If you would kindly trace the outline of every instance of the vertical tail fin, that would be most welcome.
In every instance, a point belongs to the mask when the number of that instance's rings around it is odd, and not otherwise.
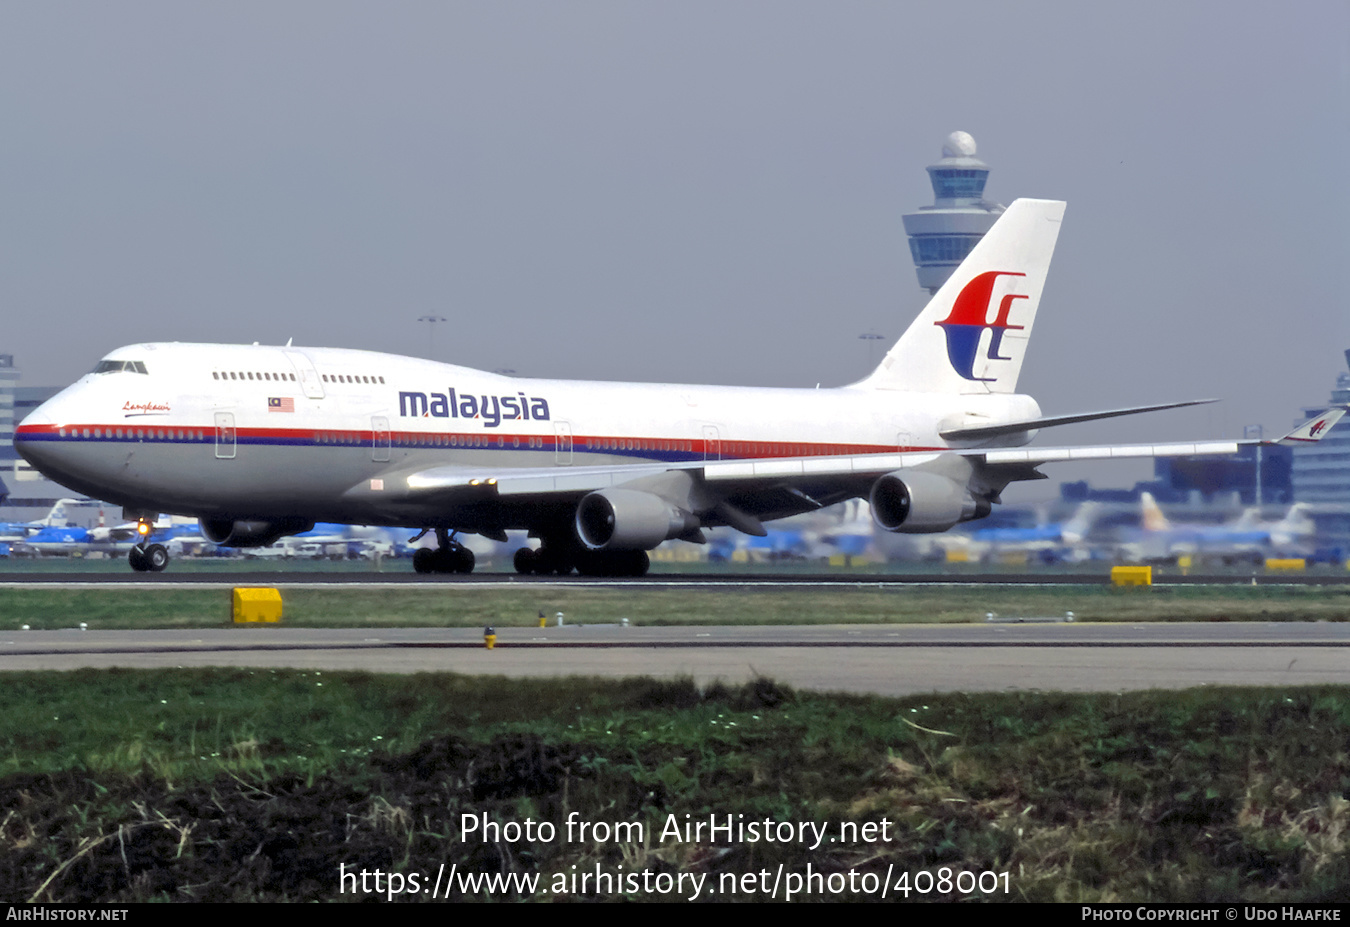
[[[1066,203],[1060,201],[1021,199],[1014,201],[920,313],[874,372],[856,386],[868,388],[955,393],[1014,393],[1061,223]]]
[[[1074,544],[1081,543],[1086,537],[1101,514],[1099,503],[1089,501],[1082,503],[1072,517],[1061,528],[1061,538],[1064,542]]]
[[[64,527],[68,524],[69,520],[66,510],[67,505],[78,505],[78,500],[62,498],[56,501],[45,518],[38,521],[41,525]]]
[[[1141,526],[1145,532],[1163,532],[1171,530],[1170,522],[1163,513],[1151,493],[1144,491],[1140,495],[1141,518]]]
[[[1271,530],[1272,538],[1304,537],[1313,534],[1316,529],[1315,523],[1308,513],[1310,506],[1306,503],[1295,503],[1288,511],[1284,517],[1273,526]]]

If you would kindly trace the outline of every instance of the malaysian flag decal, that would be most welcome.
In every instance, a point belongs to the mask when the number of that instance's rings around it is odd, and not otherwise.
[[[275,412],[293,413],[295,410],[294,399],[289,397],[269,397],[268,402],[268,412]]]

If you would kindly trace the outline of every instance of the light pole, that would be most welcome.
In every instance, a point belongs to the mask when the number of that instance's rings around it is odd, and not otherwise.
[[[429,332],[428,357],[434,360],[434,327],[436,323],[446,321],[445,317],[426,315],[419,318],[417,322],[428,322]]]
[[[872,330],[870,330],[858,336],[859,340],[868,341],[869,369],[876,367],[875,356],[875,342],[883,340],[884,336]]]
[[[1258,442],[1255,446],[1255,479],[1254,498],[1255,504],[1259,510],[1263,503],[1262,471],[1261,467],[1262,461],[1262,445]],[[1248,425],[1244,427],[1244,439],[1259,441],[1263,438],[1263,427],[1259,424],[1254,425]]]

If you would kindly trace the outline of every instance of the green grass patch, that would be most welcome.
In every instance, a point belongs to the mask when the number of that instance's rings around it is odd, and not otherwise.
[[[799,694],[763,679],[739,688],[699,688],[687,680],[514,680],[446,675],[388,676],[284,670],[110,671],[5,674],[0,731],[0,892],[5,898],[67,901],[352,899],[340,890],[339,865],[431,879],[441,862],[461,873],[539,877],[540,887],[489,892],[460,883],[450,897],[659,900],[689,893],[588,889],[555,881],[560,874],[600,871],[703,877],[719,899],[766,900],[767,888],[730,896],[729,885],[760,871],[865,876],[907,873],[911,889],[935,878],[927,897],[1052,901],[1350,900],[1350,689],[1335,687],[1071,696],[1033,693],[882,698]],[[668,824],[705,821],[713,814],[741,821],[811,822],[837,836],[846,822],[877,830],[819,844],[703,835],[688,841],[661,835]],[[464,813],[496,822],[549,822],[558,836],[484,841],[461,830]],[[567,840],[563,828],[570,812],[581,821],[641,825],[641,839]],[[944,871],[1008,873],[997,892],[938,890]],[[800,897],[867,898],[822,882]]]
[[[306,588],[282,590],[285,624],[301,627],[501,627],[536,625],[541,610],[551,619],[560,610],[573,623],[609,623],[625,618],[636,625],[884,623],[899,622],[946,623],[979,622],[990,612],[1009,617],[1059,617],[1072,610],[1079,621],[1344,621],[1350,614],[1350,587],[1280,586],[1182,586],[1135,588],[1100,586],[933,586],[781,587],[609,588],[596,586],[527,584],[506,588],[439,584],[426,586],[371,588]],[[9,628],[59,629],[85,624],[98,629],[215,627],[230,623],[229,589],[127,589],[112,585],[98,588],[0,588],[0,621]]]

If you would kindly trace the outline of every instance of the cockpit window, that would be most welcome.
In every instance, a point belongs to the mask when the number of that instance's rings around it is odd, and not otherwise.
[[[142,374],[148,373],[144,363],[140,361],[105,360],[99,362],[92,373],[97,374],[102,374],[116,372],[128,372]]]

